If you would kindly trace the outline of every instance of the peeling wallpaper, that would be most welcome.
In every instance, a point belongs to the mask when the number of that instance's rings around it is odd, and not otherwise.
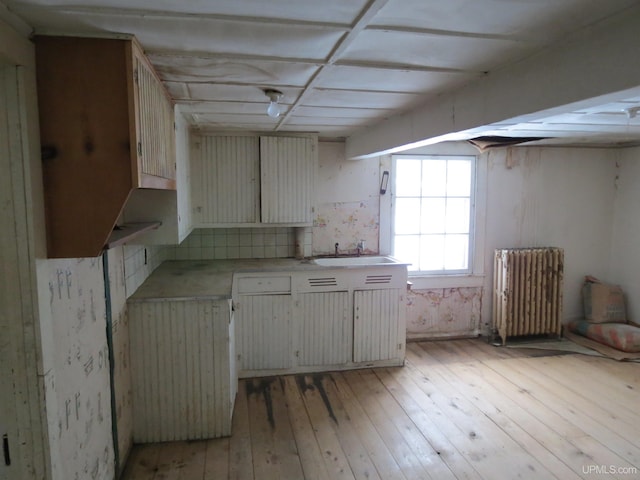
[[[114,377],[118,439],[118,446],[120,461],[122,462],[127,458],[132,445],[132,390],[130,365],[128,316],[126,306],[127,291],[126,284],[126,248],[109,249],[109,272],[112,318],[112,327],[114,358]]]
[[[417,290],[412,290],[406,295],[407,301],[407,337],[411,339],[478,335],[481,331],[480,323],[482,302],[482,287],[467,287],[465,288],[452,288]]]
[[[106,333],[106,314],[102,262],[100,257],[88,259],[48,260],[46,266],[46,278],[39,279],[41,285],[46,282],[47,288],[46,311],[40,313],[51,322],[52,338],[42,339],[52,343],[51,365],[45,365],[45,392],[52,459],[52,478],[61,480],[108,479],[114,478],[114,454],[112,446],[109,367]]]
[[[339,253],[355,253],[357,242],[364,240],[365,244],[365,254],[379,253],[378,241],[379,237],[379,199],[368,199],[355,202],[324,203],[316,206],[313,228],[313,255],[333,254],[335,250],[335,243],[339,242]]]

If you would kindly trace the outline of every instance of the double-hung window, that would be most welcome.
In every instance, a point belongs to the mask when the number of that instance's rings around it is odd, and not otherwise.
[[[473,217],[475,182],[475,156],[413,155],[398,155],[393,157],[394,166],[392,236],[392,250],[394,256],[411,264],[409,271],[414,274],[455,274],[470,273],[473,241]]]

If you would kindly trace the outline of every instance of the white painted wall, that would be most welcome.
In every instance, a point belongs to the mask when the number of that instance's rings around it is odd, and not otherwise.
[[[640,182],[640,148],[630,148],[620,152],[615,210],[611,256],[611,268],[604,280],[621,285],[625,293],[628,317],[635,322],[640,321],[640,256],[638,252],[640,245],[640,190],[638,186]]]
[[[488,153],[485,262],[485,292],[491,292],[492,252],[497,248],[540,246],[552,246],[565,248],[564,319],[582,317],[581,287],[585,275],[605,276],[609,270],[616,189],[616,151],[603,149],[549,148],[494,149]],[[483,304],[483,322],[490,320],[490,300],[486,295]]]

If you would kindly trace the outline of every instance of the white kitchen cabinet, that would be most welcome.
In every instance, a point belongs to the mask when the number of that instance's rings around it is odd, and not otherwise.
[[[400,312],[402,297],[402,291],[398,289],[374,289],[370,290],[354,290],[353,339],[353,361],[356,363],[404,358],[405,348],[404,319]]]
[[[240,365],[239,377],[246,377],[284,373],[294,373],[376,366],[403,365],[405,355],[405,317],[404,294],[407,276],[406,264],[390,266],[351,268],[329,268],[294,271],[287,274],[263,273],[244,273],[234,275],[233,297],[236,308],[238,338],[237,343]]]
[[[209,299],[203,297],[188,299],[153,299],[128,301],[130,337],[133,407],[133,439],[135,443],[204,439],[231,435],[232,414],[237,388],[237,376],[234,347],[234,318],[229,299]]]
[[[261,222],[266,223],[291,223],[312,224],[313,173],[315,164],[315,154],[316,146],[313,139],[305,137],[264,137],[260,138],[261,205]]]
[[[292,302],[291,297],[291,277],[287,275],[262,276],[258,275],[234,276],[234,311],[237,322],[237,334],[236,341],[238,365],[240,376],[250,376],[250,372],[260,370],[274,370],[287,369],[292,366],[291,333]]]
[[[299,323],[298,328],[298,336],[296,344],[296,354],[299,366],[338,365],[346,364],[351,361],[353,336],[351,318],[351,299],[348,291],[339,291],[335,292],[303,293],[298,295],[298,306],[296,319]]]
[[[192,232],[193,228],[191,201],[191,156],[189,124],[180,110],[180,106],[175,107],[175,139],[176,149],[175,158],[176,190],[138,189],[133,190],[125,206],[123,214],[123,222],[133,224],[143,222],[151,216],[162,224],[158,227],[137,237],[128,244],[151,245],[176,245],[180,243]]]
[[[38,103],[43,161],[43,183],[45,194],[48,256],[58,258],[95,257],[110,243],[110,237],[131,193],[139,189],[176,190],[175,172],[174,110],[172,101],[135,38],[126,39],[35,36],[35,42]],[[155,212],[147,210],[144,222],[156,222]]]
[[[313,179],[317,157],[317,136],[284,137],[280,136],[222,135],[201,135],[194,136],[193,142],[192,201],[194,220],[196,227],[231,227],[277,225],[311,225],[312,219]]]
[[[283,293],[278,295],[241,295],[235,306],[235,313],[238,324],[238,352],[239,368],[241,372],[260,370],[268,370],[287,369],[292,366],[291,353],[291,296]]]
[[[255,136],[198,135],[193,138],[192,202],[194,211],[194,222],[200,227],[231,224],[252,224],[260,222],[259,204],[260,200],[259,147],[259,139]]]

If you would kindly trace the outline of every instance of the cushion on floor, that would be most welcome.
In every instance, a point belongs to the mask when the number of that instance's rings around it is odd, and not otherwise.
[[[603,344],[625,352],[640,352],[640,328],[626,323],[594,323],[584,320],[575,320],[568,323],[566,326],[570,331],[578,334]]]

